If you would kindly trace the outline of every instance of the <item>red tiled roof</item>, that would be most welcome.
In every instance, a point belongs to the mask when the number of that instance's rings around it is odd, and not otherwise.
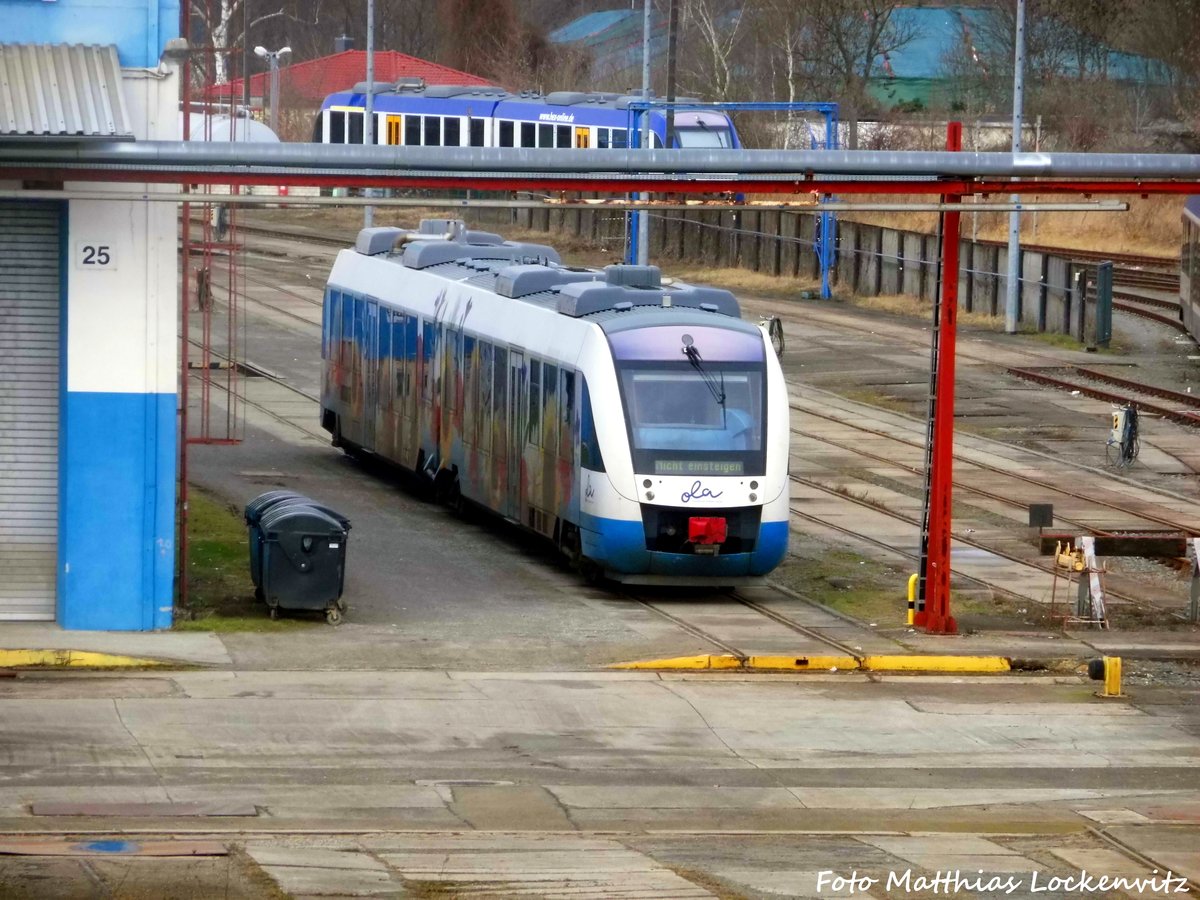
[[[282,95],[307,101],[316,106],[329,94],[351,88],[355,84],[366,80],[366,50],[350,50],[280,68],[280,91]],[[467,85],[491,86],[487,80],[468,73],[395,51],[376,51],[374,57],[376,82],[395,81],[402,78],[421,77],[428,84]],[[242,96],[242,78],[227,83],[213,86],[207,94],[210,99]],[[269,88],[269,72],[263,72],[250,76],[250,96],[265,97]]]

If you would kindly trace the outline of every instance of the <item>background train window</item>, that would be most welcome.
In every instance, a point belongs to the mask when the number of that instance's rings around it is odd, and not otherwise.
[[[444,121],[444,134],[443,143],[447,146],[459,146],[461,143],[461,121],[460,117],[446,117]]]
[[[557,146],[560,148],[568,148],[572,147],[572,128],[568,125],[560,125],[556,127]]]
[[[339,348],[337,356],[340,364],[344,366],[349,362],[350,350],[349,345],[354,333],[354,304],[352,295],[342,293],[341,304],[342,316],[341,326],[339,330]]]
[[[534,123],[530,122],[522,122],[520,132],[521,138],[520,146],[525,147],[536,147],[536,127]]]
[[[540,415],[541,411],[540,390],[542,363],[537,360],[532,360],[529,365],[529,383],[526,442],[534,446],[540,446]]]
[[[422,117],[418,115],[405,115],[404,120],[404,144],[410,146],[419,146],[421,143],[421,121]]]
[[[330,359],[332,346],[336,341],[334,329],[337,320],[337,304],[338,292],[328,288],[324,298],[323,310],[322,359]]]
[[[485,120],[478,118],[471,118],[468,120],[469,146],[485,146]]]
[[[580,414],[581,418],[580,441],[580,467],[603,473],[605,469],[599,446],[586,378],[581,377],[581,399]]]
[[[375,144],[382,144],[387,143],[386,138],[386,120],[378,114],[373,114],[373,119],[372,142]]]
[[[348,134],[347,143],[356,144],[362,144],[364,137],[364,114],[361,112],[351,112],[347,114],[347,124]]]
[[[447,405],[451,413],[461,409],[461,383],[457,377],[459,366],[460,332],[448,328],[445,333],[445,344],[441,372],[443,383],[442,388],[447,399]]]
[[[627,147],[627,136],[626,129],[621,129],[615,128],[611,130],[610,147],[615,148],[622,149]]]
[[[610,146],[610,128],[597,127],[596,132],[596,147],[606,149]]]
[[[514,122],[501,120],[499,123],[499,146],[504,147],[512,147],[514,144]]]
[[[405,315],[405,337],[404,348],[405,363],[404,367],[405,383],[405,397],[410,396],[413,391],[413,379],[415,378],[419,329],[418,321],[415,316]]]
[[[540,124],[538,127],[538,142],[537,146],[540,148],[554,148],[554,126],[547,124]]]
[[[330,111],[329,117],[328,142],[332,144],[342,144],[346,142],[346,128],[345,113],[340,111]]]
[[[441,125],[442,119],[438,116],[424,116],[424,146],[439,146],[442,144],[441,135]]]

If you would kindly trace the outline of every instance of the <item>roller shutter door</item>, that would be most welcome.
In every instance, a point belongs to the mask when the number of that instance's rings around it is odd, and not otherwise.
[[[60,275],[59,208],[48,204],[0,203],[0,620],[54,620],[55,612],[58,527],[58,445],[59,441]]]

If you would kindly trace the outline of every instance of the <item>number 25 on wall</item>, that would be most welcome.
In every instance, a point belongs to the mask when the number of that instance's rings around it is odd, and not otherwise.
[[[88,270],[112,270],[116,268],[116,259],[115,248],[110,244],[86,241],[81,241],[76,244],[75,264],[77,269]]]

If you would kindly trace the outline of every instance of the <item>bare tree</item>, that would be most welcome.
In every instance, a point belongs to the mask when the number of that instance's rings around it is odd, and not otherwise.
[[[848,129],[848,143],[851,150],[858,148],[858,120],[869,99],[867,86],[880,68],[880,62],[886,55],[902,48],[918,36],[914,25],[895,21],[894,14],[901,4],[888,0],[811,0],[806,5],[809,16],[807,48],[805,52],[807,80],[813,87],[831,92],[842,104]]]
[[[258,14],[247,20],[242,0],[192,0],[189,7],[193,41],[208,50],[203,55],[203,62],[194,69],[198,75],[203,75],[216,84],[229,82],[231,53],[246,49],[250,29],[276,19],[292,21],[309,26],[318,26],[320,20],[321,2],[298,4],[293,0],[286,0],[278,9]],[[305,12],[304,16],[298,13],[297,6]]]
[[[680,68],[680,80],[685,92],[694,93],[711,100],[729,100],[734,98],[740,60],[739,49],[748,30],[745,26],[747,7],[745,0],[679,0],[681,45],[688,49],[680,57],[686,61]]]

